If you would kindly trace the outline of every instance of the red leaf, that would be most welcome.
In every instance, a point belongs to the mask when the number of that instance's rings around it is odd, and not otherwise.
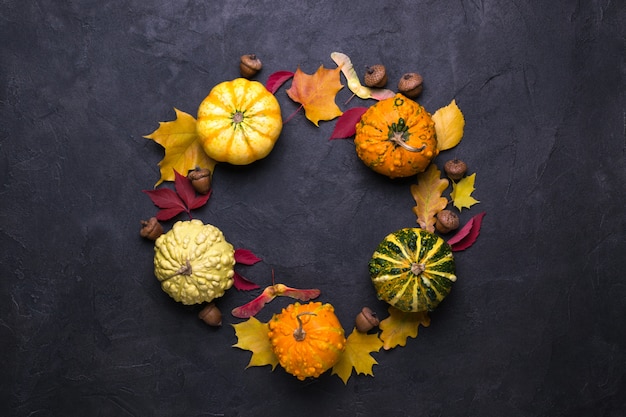
[[[258,285],[250,281],[236,272],[235,272],[233,277],[234,281],[234,285],[237,290],[246,291],[252,290],[260,288]]]
[[[255,255],[249,250],[239,248],[241,249],[236,249],[234,255],[236,262],[241,264],[248,265],[253,265],[262,260]]]
[[[192,185],[190,180],[186,177],[174,170],[175,178],[175,186],[176,192],[184,203],[186,208],[190,208],[191,204],[194,199],[196,194],[195,190]]]
[[[367,107],[356,107],[345,111],[339,118],[331,135],[330,140],[335,139],[339,139],[348,138],[355,135],[356,124],[360,121],[361,117],[367,109]]]
[[[274,94],[283,84],[294,76],[294,72],[284,71],[277,71],[270,75],[267,80],[266,85],[267,90]]]
[[[143,190],[143,192],[147,194],[156,206],[162,209],[166,209],[179,208],[183,211],[185,211],[186,207],[184,203],[180,198],[176,192],[168,188],[162,188],[155,190]]]
[[[208,193],[203,195],[203,194],[196,195],[193,200],[189,205],[189,209],[196,209],[206,204],[212,193],[212,188]]]
[[[453,236],[447,242],[451,247],[452,251],[461,251],[466,249],[473,245],[479,235],[483,217],[484,217],[486,213],[482,212],[473,217]]]
[[[183,208],[171,208],[167,209],[161,209],[156,215],[157,220],[162,221],[166,221],[171,219],[177,215],[185,211]]]

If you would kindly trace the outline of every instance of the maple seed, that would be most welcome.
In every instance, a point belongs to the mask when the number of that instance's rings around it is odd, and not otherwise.
[[[243,77],[247,78],[251,78],[259,72],[262,68],[262,63],[260,59],[254,54],[246,54],[241,57],[240,62],[240,72]]]
[[[370,330],[379,325],[379,320],[374,312],[368,307],[364,307],[361,311],[356,317],[355,322],[357,331],[362,333],[366,333]]]
[[[156,217],[152,217],[148,220],[141,220],[141,225],[142,227],[140,231],[140,236],[150,240],[156,240],[159,236],[163,234],[163,227],[159,222]]]
[[[465,175],[467,171],[467,167],[466,163],[459,159],[455,159],[447,161],[444,165],[444,170],[449,178],[455,181],[459,180]]]
[[[452,211],[448,210],[442,210],[437,214],[437,218],[435,226],[437,230],[441,233],[447,233],[458,228],[460,224],[460,221],[458,215]]]
[[[410,98],[414,98],[418,96],[422,92],[423,88],[423,79],[421,75],[417,73],[405,73],[401,78],[398,84],[398,91],[406,96]]]
[[[195,169],[189,172],[187,176],[191,183],[194,189],[199,193],[204,195],[208,194],[211,188],[212,176],[210,169],[196,167]]]
[[[377,64],[370,67],[366,67],[366,70],[364,78],[364,82],[366,86],[371,87],[380,88],[385,86],[388,79],[385,66],[381,64]]]
[[[206,306],[199,312],[198,317],[202,320],[208,325],[217,327],[222,325],[222,315],[219,309],[215,305],[214,303],[210,303]]]

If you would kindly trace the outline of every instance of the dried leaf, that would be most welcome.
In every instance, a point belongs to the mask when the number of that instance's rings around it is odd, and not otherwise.
[[[474,216],[453,236],[447,242],[451,247],[452,251],[461,251],[466,249],[473,245],[480,233],[482,222],[482,220],[486,213],[482,212]]]
[[[474,174],[464,177],[457,182],[453,182],[453,187],[452,191],[450,195],[453,201],[454,206],[461,211],[463,207],[464,208],[469,208],[473,205],[480,202],[478,200],[474,199],[471,195],[474,190],[475,178],[476,174]]]
[[[344,112],[339,118],[331,135],[330,140],[335,139],[339,139],[348,138],[355,135],[356,131],[356,125],[360,120],[362,115],[367,111],[368,107],[355,107],[357,108],[352,108]]]
[[[432,116],[432,118],[435,123],[435,129],[437,136],[437,146],[440,151],[446,150],[455,147],[461,140],[463,136],[465,122],[463,114],[456,104],[454,99],[450,104],[437,110]]]
[[[427,328],[430,324],[430,319],[426,311],[422,312],[404,312],[394,307],[390,306],[388,310],[391,315],[380,322],[379,326],[382,331],[380,337],[383,342],[383,349],[389,350],[398,346],[405,346],[407,341],[408,337],[417,338],[419,324]]]
[[[291,86],[287,91],[288,96],[294,101],[301,104],[304,108],[306,117],[318,127],[320,121],[332,120],[343,113],[336,104],[335,99],[337,92],[344,86],[340,83],[339,68],[332,70],[320,66],[316,72],[312,75],[306,74],[298,68],[295,72]]]
[[[266,83],[266,89],[273,94],[287,81],[293,77],[295,73],[288,71],[277,71],[270,75]]]
[[[246,265],[253,265],[263,260],[254,255],[250,250],[238,248],[240,249],[236,249],[234,254],[235,260],[238,263]]]
[[[334,365],[332,369],[332,374],[337,374],[342,380],[346,384],[351,375],[353,369],[358,374],[370,375],[373,376],[372,366],[378,363],[370,354],[370,353],[379,351],[384,343],[379,339],[378,334],[370,334],[358,332],[354,329],[347,339],[346,347],[340,358],[339,362]]]
[[[237,343],[232,346],[244,350],[248,350],[252,352],[252,358],[246,367],[271,365],[273,371],[278,363],[278,359],[272,350],[270,340],[268,335],[269,331],[267,323],[263,323],[253,317],[244,322],[232,325],[236,331]]]
[[[448,203],[446,198],[441,195],[445,191],[449,184],[448,180],[441,177],[441,173],[435,164],[431,164],[428,169],[417,176],[417,184],[411,185],[411,193],[416,203],[416,207],[413,207],[413,211],[417,217],[417,223],[424,229],[433,233],[436,220],[435,215],[446,207]]]
[[[165,157],[159,162],[161,177],[154,187],[156,187],[164,181],[175,181],[174,171],[185,173],[197,167],[207,168],[213,173],[216,162],[208,157],[199,141],[196,131],[196,120],[193,116],[174,108],[176,115],[176,121],[159,122],[159,128],[150,134],[143,137],[153,140],[165,148]]]
[[[357,96],[362,99],[368,99],[370,98],[380,100],[396,96],[394,92],[388,89],[370,88],[362,85],[350,59],[347,55],[339,52],[331,52],[331,58],[338,66],[340,68],[346,79],[348,84],[348,88]]]
[[[244,291],[248,291],[260,288],[260,286],[244,277],[235,270],[233,277],[233,285],[237,290]]]
[[[287,296],[302,301],[307,301],[316,298],[320,295],[320,290],[316,289],[298,289],[289,287],[279,283],[265,288],[261,294],[253,300],[241,306],[234,308],[231,312],[232,315],[239,318],[248,318],[253,316],[260,312],[264,306],[278,296]]]

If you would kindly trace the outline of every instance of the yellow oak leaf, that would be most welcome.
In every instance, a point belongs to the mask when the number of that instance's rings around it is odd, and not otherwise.
[[[474,174],[464,177],[457,182],[453,182],[453,188],[450,194],[453,201],[454,206],[461,211],[463,207],[464,208],[469,208],[473,205],[480,202],[471,196],[472,192],[476,189],[474,187],[476,174]]]
[[[346,79],[348,84],[348,88],[358,97],[362,99],[368,99],[370,98],[378,100],[393,97],[395,96],[395,92],[391,90],[379,88],[370,88],[362,85],[350,59],[347,55],[339,52],[331,52],[331,58],[338,66],[340,68]]]
[[[388,310],[391,315],[380,322],[379,326],[382,331],[380,335],[385,350],[389,350],[398,346],[405,346],[408,338],[409,337],[416,338],[418,333],[418,328],[420,324],[424,327],[430,326],[430,319],[426,311],[420,312],[404,312],[394,307],[390,306]]]
[[[370,354],[370,353],[379,351],[383,344],[377,334],[370,334],[358,332],[355,328],[347,338],[346,347],[339,360],[332,368],[332,374],[337,374],[342,380],[345,385],[352,374],[353,368],[357,374],[373,375],[372,367],[378,363]]]
[[[155,185],[155,187],[165,181],[174,181],[175,177],[174,170],[185,175],[191,170],[197,167],[209,169],[213,173],[216,162],[209,157],[204,151],[198,139],[196,131],[196,119],[192,116],[175,108],[176,120],[165,122],[160,122],[157,130],[143,137],[153,140],[165,148],[165,157],[159,162],[161,178]]]
[[[337,93],[343,86],[340,81],[339,68],[333,70],[324,68],[322,64],[314,74],[310,75],[305,73],[298,67],[294,75],[291,87],[286,91],[289,97],[294,101],[301,104],[304,109],[306,117],[318,127],[320,121],[332,120],[343,113],[336,104],[335,99]]]
[[[417,175],[417,184],[413,184],[410,189],[417,206],[413,206],[413,211],[417,217],[417,222],[421,228],[434,233],[436,220],[435,215],[447,206],[448,200],[441,195],[449,185],[449,181],[445,178],[441,178],[441,173],[435,164],[431,164],[427,170]]]
[[[464,117],[461,111],[453,99],[450,104],[437,110],[432,116],[432,118],[435,123],[435,129],[437,136],[437,146],[440,151],[446,150],[455,147],[461,140],[463,136],[465,122]]]
[[[244,350],[248,350],[252,352],[252,356],[247,367],[271,365],[273,371],[278,363],[278,359],[273,352],[268,334],[269,331],[267,323],[260,322],[256,317],[251,317],[246,321],[235,324],[233,324],[238,342],[232,346]]]

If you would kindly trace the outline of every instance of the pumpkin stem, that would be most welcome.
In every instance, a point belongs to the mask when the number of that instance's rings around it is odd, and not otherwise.
[[[192,268],[190,263],[187,259],[185,265],[181,266],[176,272],[177,275],[191,275],[192,273]]]
[[[404,141],[403,136],[401,133],[396,133],[389,138],[390,141],[400,146],[408,151],[413,152],[420,152],[426,149],[426,145],[422,145],[421,147],[417,148],[410,145],[409,145]]]
[[[232,120],[234,124],[238,124],[242,122],[244,118],[244,113],[238,110],[233,114]]]
[[[427,148],[425,144],[419,148],[414,147],[406,143],[408,132],[409,126],[406,125],[405,119],[400,117],[397,123],[392,123],[389,127],[389,134],[388,136],[389,140],[395,144],[400,146],[408,151],[413,152],[420,152]]]
[[[425,271],[425,264],[421,263],[413,263],[411,266],[411,271],[414,275],[418,275],[424,271]]]
[[[296,315],[296,318],[298,322],[299,327],[294,330],[293,335],[296,341],[302,341],[305,339],[306,333],[303,328],[303,324],[301,319],[300,316],[305,315],[316,315],[315,313],[309,312],[303,312]]]

